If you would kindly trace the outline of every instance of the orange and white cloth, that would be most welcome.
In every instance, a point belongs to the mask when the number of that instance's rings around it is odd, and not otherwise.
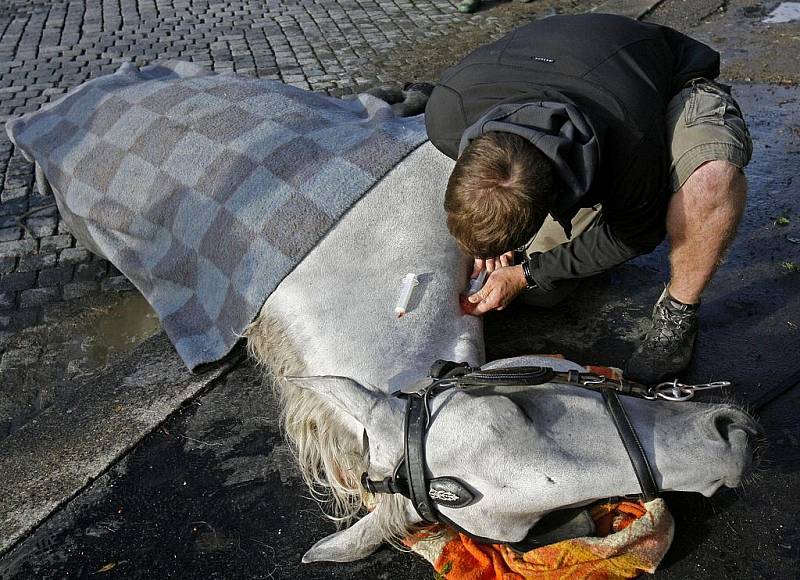
[[[565,540],[520,554],[503,544],[479,544],[470,538],[451,529],[435,526],[417,533],[405,540],[408,546],[432,563],[437,573],[437,580],[558,580],[576,579],[606,580],[635,577],[643,573],[653,573],[670,546],[674,531],[674,523],[663,500],[657,499],[645,504],[635,502],[603,503],[592,508],[590,513],[596,524],[598,537],[587,537]]]

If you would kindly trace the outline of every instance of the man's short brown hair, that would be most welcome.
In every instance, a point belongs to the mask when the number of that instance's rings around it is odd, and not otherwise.
[[[445,197],[448,229],[468,255],[479,257],[494,257],[526,244],[541,227],[554,197],[555,178],[553,164],[537,148],[524,138],[511,133],[489,132],[473,140],[460,156],[449,179]]]

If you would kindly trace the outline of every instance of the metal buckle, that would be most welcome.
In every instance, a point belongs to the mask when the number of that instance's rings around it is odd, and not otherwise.
[[[433,379],[428,377],[408,386],[403,389],[399,389],[392,392],[391,396],[402,399],[406,399],[411,396],[423,397],[432,387],[452,380],[453,379]]]
[[[601,385],[610,382],[608,378],[604,376],[600,375],[592,374],[585,374],[581,377],[580,381],[582,385]]]
[[[646,399],[651,400],[662,399],[667,401],[678,402],[687,401],[693,398],[696,392],[705,390],[716,389],[720,389],[731,386],[731,381],[718,381],[689,385],[678,382],[677,378],[672,381],[663,382],[651,388],[648,393],[641,395]]]

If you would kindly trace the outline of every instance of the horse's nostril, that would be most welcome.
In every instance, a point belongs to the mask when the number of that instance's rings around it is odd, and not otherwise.
[[[729,436],[730,428],[735,422],[734,418],[729,415],[724,413],[720,413],[714,417],[714,426],[717,431],[722,437],[725,441],[729,441]]]

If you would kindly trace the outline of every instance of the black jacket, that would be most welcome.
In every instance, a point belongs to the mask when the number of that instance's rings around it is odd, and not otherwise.
[[[470,138],[491,130],[505,130],[526,136],[552,160],[567,186],[550,213],[566,228],[578,209],[602,202],[604,222],[543,255],[534,276],[541,287],[549,291],[557,280],[593,275],[653,249],[664,238],[666,210],[670,194],[668,184],[669,158],[665,118],[667,102],[690,80],[701,77],[712,79],[719,75],[719,53],[672,29],[612,15],[591,14],[545,18],[520,28],[492,44],[481,47],[444,72],[426,107],[426,121],[429,138],[438,149],[455,160]]]

